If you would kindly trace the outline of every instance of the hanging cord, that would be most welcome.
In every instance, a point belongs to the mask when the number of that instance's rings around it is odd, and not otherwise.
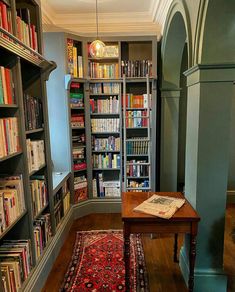
[[[98,7],[97,0],[96,1],[96,24],[97,36],[97,40],[99,36],[98,33]]]

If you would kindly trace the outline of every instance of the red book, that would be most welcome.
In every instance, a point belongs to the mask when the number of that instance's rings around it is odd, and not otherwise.
[[[10,104],[13,104],[12,86],[11,81],[11,73],[10,69],[6,68],[5,69],[5,78],[6,82],[7,96],[7,100],[8,102],[6,103]]]
[[[2,19],[2,27],[6,30],[8,31],[8,26],[7,11],[7,7],[4,3],[0,2],[0,6]]]
[[[80,88],[80,83],[74,82],[72,82],[70,86],[72,88]]]
[[[38,47],[37,36],[35,25],[31,24],[30,25],[30,29],[31,31],[30,36],[32,36],[32,42],[31,40],[32,48],[33,49],[35,50],[38,51]]]

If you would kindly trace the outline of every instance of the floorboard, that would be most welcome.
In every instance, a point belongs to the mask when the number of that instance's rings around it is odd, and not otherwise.
[[[150,287],[150,292],[179,292],[177,291],[185,292],[187,289],[180,271],[178,264],[173,262],[173,249],[174,239],[172,235],[156,236],[145,235],[143,238],[143,243]],[[75,238],[76,231],[81,230],[93,230],[116,229],[122,229],[121,214],[92,214],[74,221],[68,236],[54,264],[50,274],[42,291],[45,292],[51,292],[58,291],[61,285],[71,257]],[[235,205],[230,205],[227,207],[226,218],[224,254],[224,268],[225,272],[228,276],[228,287],[227,292],[235,292],[235,209]],[[183,237],[179,235],[179,251],[183,241]]]

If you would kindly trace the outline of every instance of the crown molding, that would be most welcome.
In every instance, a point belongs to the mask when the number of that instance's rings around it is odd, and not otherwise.
[[[170,6],[173,0],[158,0],[160,1],[156,1],[155,4],[152,16],[153,21],[160,24],[161,26],[161,33],[162,35],[163,31],[167,14]]]
[[[99,24],[99,31],[100,31],[99,35],[101,38],[105,36],[123,36],[148,35],[159,36],[161,29],[158,25],[151,23],[106,23],[105,25]],[[88,23],[81,24],[43,24],[43,30],[46,32],[52,32],[65,31],[82,36],[94,37],[96,33],[96,28],[95,24],[91,25]]]
[[[161,31],[160,23],[156,21],[153,21],[153,13],[163,1],[161,0],[152,0],[149,11],[145,12],[135,12],[113,13],[99,13],[99,36],[120,35],[155,35],[160,37]],[[96,20],[93,13],[65,14],[55,13],[51,6],[44,1],[42,1],[42,14],[43,30],[48,32],[51,31],[67,31],[84,36],[88,35],[93,37],[96,33]]]

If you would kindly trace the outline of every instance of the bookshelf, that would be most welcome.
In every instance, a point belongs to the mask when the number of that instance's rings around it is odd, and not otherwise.
[[[148,161],[155,162],[150,164],[148,174],[143,172],[140,179],[145,180],[150,177],[152,190],[158,189],[158,180],[157,165],[159,165],[159,149],[156,142],[160,129],[160,125],[157,119],[157,109],[160,105],[157,100],[156,87],[157,65],[157,39],[151,36],[105,38],[106,50],[102,58],[92,58],[89,54],[89,46],[92,40],[88,38],[62,33],[45,33],[46,54],[49,45],[51,53],[50,58],[55,60],[62,73],[55,83],[60,87],[60,99],[70,101],[71,84],[74,82],[79,83],[84,95],[84,106],[71,105],[68,101],[69,117],[76,120],[76,116],[84,114],[84,126],[76,124],[71,125],[71,121],[66,119],[62,122],[70,127],[70,138],[67,144],[71,147],[70,161],[71,165],[72,181],[77,177],[77,184],[86,185],[78,178],[85,176],[88,185],[86,199],[75,204],[75,217],[89,213],[91,209],[102,211],[106,211],[106,201],[113,206],[109,196],[99,196],[96,190],[98,185],[96,181],[100,179],[102,183],[107,182],[107,189],[111,181],[115,182],[115,188],[119,188],[119,194],[124,187],[124,159],[129,160]],[[151,122],[138,128],[130,125],[126,128],[130,140],[139,136],[143,141],[144,148],[144,136],[149,132],[151,148],[151,155],[143,153],[124,153],[124,146],[122,142],[124,135],[123,125],[124,121],[121,101],[124,89],[123,82],[124,73],[126,80],[125,84],[126,92],[141,95],[146,93],[147,87],[146,76],[149,76],[148,86],[152,97],[151,114]],[[84,148],[78,151],[85,154],[87,169],[73,169],[74,162],[73,157],[73,136],[78,136],[78,133],[85,133],[86,138]],[[82,79],[76,72],[78,65],[78,57],[73,54],[82,56],[83,72]],[[148,110],[144,108],[135,109],[126,107],[126,111],[146,115]],[[115,100],[119,100],[118,111],[110,111],[110,105]],[[119,210],[121,201],[120,197],[114,196],[115,210]],[[113,161],[117,161],[117,156],[120,162],[118,167],[111,167]],[[74,204],[76,198],[73,185],[71,200]],[[63,80],[65,74],[65,89],[62,88]],[[68,38],[77,49],[73,50]],[[128,180],[137,178],[129,175]],[[115,129],[115,125],[119,120],[119,126]],[[141,119],[146,122],[146,118]],[[119,145],[116,149],[115,144]]]
[[[51,202],[52,196],[52,186],[49,129],[47,111],[47,98],[45,88],[45,83],[50,71],[54,69],[54,64],[42,56],[41,36],[40,7],[38,1],[24,0],[8,1],[0,1],[1,16],[0,39],[0,117],[0,211],[1,215],[0,238],[0,256],[1,260],[0,267],[0,291],[11,291],[25,288],[34,271],[42,260],[45,250],[49,247],[50,238],[55,234],[53,206]],[[23,255],[26,255],[27,260],[23,262]]]
[[[92,198],[98,198],[102,199],[111,198],[121,198],[121,192],[122,176],[121,173],[122,165],[121,161],[122,157],[121,144],[122,134],[121,127],[122,129],[121,120],[121,97],[120,92],[121,88],[121,84],[119,79],[108,82],[96,82],[94,79],[89,82],[90,109],[91,131],[92,163]]]
[[[154,140],[152,136],[153,134],[153,116],[155,116],[155,107],[156,98],[154,90],[156,80],[153,78],[149,78],[148,74],[144,79],[140,77],[136,80],[132,78],[126,78],[124,74],[123,79],[123,129],[124,135],[123,143],[124,165],[123,169],[124,183],[124,191],[151,191],[155,190],[155,171],[156,171],[154,163],[155,159],[156,151],[153,146]]]
[[[86,109],[88,105],[85,97],[87,84],[84,80],[77,78],[72,78],[70,84],[68,92],[69,97],[70,111],[71,140],[72,163],[73,181],[73,203],[76,204],[88,199],[88,164],[89,166],[88,157],[89,147],[87,147],[87,141],[89,138],[88,127],[87,113]]]

